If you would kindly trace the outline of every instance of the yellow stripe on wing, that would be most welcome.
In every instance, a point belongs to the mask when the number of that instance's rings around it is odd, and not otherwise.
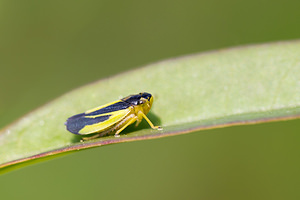
[[[112,102],[98,107],[91,109],[85,112],[85,114],[88,114],[101,109],[107,107],[116,103],[120,102],[122,100],[119,100]]]
[[[80,130],[79,133],[80,134],[84,135],[97,132],[99,131],[103,131],[114,125],[118,123],[128,115],[131,111],[131,107],[127,108],[129,109],[120,110],[104,114],[107,115],[111,115],[108,119],[102,122],[96,123],[91,125],[87,125]],[[84,116],[88,118],[94,117],[92,116]],[[102,113],[99,117],[104,116]]]

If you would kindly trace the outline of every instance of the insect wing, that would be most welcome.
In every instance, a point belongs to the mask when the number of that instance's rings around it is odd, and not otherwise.
[[[67,130],[75,134],[77,134],[84,135],[102,131],[117,123],[123,119],[131,110],[131,108],[129,104],[125,102],[119,100],[114,102],[98,107],[77,115],[75,115],[69,118],[66,123]]]
[[[99,119],[99,122],[96,122],[96,123],[84,126],[79,132],[79,134],[85,135],[88,134],[103,131],[108,128],[116,124],[128,115],[127,114],[132,110],[130,109],[124,109],[126,110],[121,110],[112,112],[108,114],[99,116],[95,118],[86,118],[87,116],[85,118],[90,120]],[[104,120],[102,119],[105,118]]]
[[[120,110],[126,109],[131,105],[123,101],[119,100],[118,100],[98,107],[92,109],[85,112],[86,115],[93,115],[93,116],[107,113]]]

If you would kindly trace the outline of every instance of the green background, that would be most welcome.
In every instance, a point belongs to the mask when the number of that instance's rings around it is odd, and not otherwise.
[[[172,57],[233,46],[293,39],[299,38],[300,32],[299,20],[300,16],[298,1],[153,1],[7,1],[0,1],[0,93],[0,127],[7,125],[28,112],[72,89],[91,82],[153,62]],[[20,169],[4,175],[0,177],[1,199],[84,199],[266,199],[300,199],[300,171],[299,120],[292,121],[233,127],[199,132],[190,134],[153,140],[119,144],[81,151],[63,157]]]

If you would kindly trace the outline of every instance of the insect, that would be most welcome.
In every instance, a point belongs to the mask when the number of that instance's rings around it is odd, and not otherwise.
[[[144,92],[134,95],[130,95],[126,97],[116,101],[95,108],[68,118],[65,124],[68,131],[75,134],[83,135],[96,134],[89,137],[84,137],[83,140],[93,139],[97,137],[102,136],[115,132],[115,136],[119,137],[120,132],[124,130],[128,126],[136,121],[136,127],[141,122],[143,118],[146,120],[153,129],[162,129],[158,126],[154,126],[152,122],[148,119],[146,115],[149,111],[151,107],[153,102],[153,98],[151,94]]]

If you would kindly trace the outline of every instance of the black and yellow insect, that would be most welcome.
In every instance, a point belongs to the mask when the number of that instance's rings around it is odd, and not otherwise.
[[[148,119],[146,115],[149,111],[151,107],[153,102],[153,98],[151,94],[145,92],[134,95],[130,95],[124,98],[107,104],[102,106],[97,107],[80,114],[75,115],[67,119],[65,124],[68,131],[72,133],[81,135],[98,134],[82,139],[90,139],[109,134],[115,132],[115,136],[119,137],[119,133],[123,130],[128,126],[136,121],[136,126],[141,122],[143,118],[146,120],[153,129],[160,129],[160,126],[154,126],[150,120]]]

